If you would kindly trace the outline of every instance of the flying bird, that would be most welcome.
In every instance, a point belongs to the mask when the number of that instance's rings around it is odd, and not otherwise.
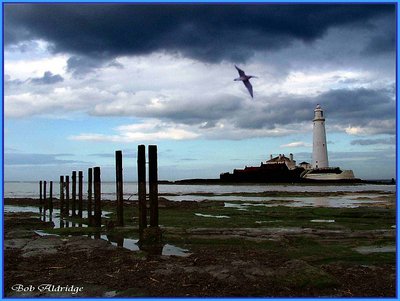
[[[240,75],[241,76],[233,80],[236,81],[243,81],[243,82],[250,94],[253,99],[253,89],[251,84],[249,80],[251,78],[257,78],[256,76],[248,75],[246,75],[244,71],[239,68],[235,65],[235,67]]]

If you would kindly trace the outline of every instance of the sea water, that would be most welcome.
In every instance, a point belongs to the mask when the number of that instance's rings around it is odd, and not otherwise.
[[[171,201],[198,201],[209,200],[225,202],[245,201],[246,202],[270,202],[272,206],[277,204],[285,206],[314,206],[337,207],[356,207],[360,204],[379,201],[379,198],[387,196],[396,192],[396,185],[356,184],[342,184],[338,185],[330,184],[326,185],[294,184],[269,184],[245,185],[241,184],[227,185],[192,185],[158,184],[159,197],[163,197]],[[4,182],[4,198],[39,198],[39,182]],[[101,189],[103,200],[116,200],[116,187],[115,182],[102,182]],[[132,201],[137,201],[137,182],[125,182],[123,188],[125,200]],[[261,196],[241,195],[244,193],[250,193],[273,192],[292,192],[300,195],[294,197],[288,196]],[[333,193],[329,196],[301,196],[301,192],[314,192]],[[53,186],[54,197],[59,198],[59,183],[54,181]],[[85,182],[83,189],[84,193],[83,197],[86,198],[87,187]],[[344,193],[337,196],[336,192]],[[47,193],[49,190],[49,186],[47,186]]]
[[[345,184],[337,185],[333,184],[325,185],[289,184],[262,184],[248,185],[244,184],[220,185],[187,185],[165,184],[159,184],[158,188],[159,194],[171,194],[176,196],[191,195],[199,195],[204,194],[204,196],[215,194],[244,193],[256,193],[272,191],[283,192],[362,192],[377,191],[387,193],[395,193],[396,189],[395,185],[356,184]],[[39,182],[4,182],[4,198],[39,198]],[[115,182],[102,182],[101,189],[103,199],[116,200],[116,186]],[[135,199],[137,194],[137,182],[125,182],[123,186],[124,196],[125,199],[131,198]],[[59,182],[53,182],[54,197],[59,197]],[[83,191],[85,198],[87,189],[86,183],[84,183]],[[49,185],[46,190],[49,191]]]

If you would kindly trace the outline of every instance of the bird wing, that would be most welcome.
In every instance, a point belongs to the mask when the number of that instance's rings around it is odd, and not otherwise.
[[[253,99],[253,89],[251,83],[247,80],[243,81],[243,82],[250,94]]]
[[[236,68],[238,72],[241,77],[244,76],[245,76],[245,75],[244,71],[239,68],[235,65],[235,69]]]

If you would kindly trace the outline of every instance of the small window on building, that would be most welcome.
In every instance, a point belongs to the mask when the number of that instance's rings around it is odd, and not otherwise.
[[[321,117],[323,117],[323,111],[321,111]]]

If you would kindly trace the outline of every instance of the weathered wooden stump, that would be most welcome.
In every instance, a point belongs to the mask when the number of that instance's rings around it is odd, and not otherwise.
[[[138,150],[138,183],[139,205],[139,229],[140,237],[139,244],[140,248],[147,251],[152,250],[153,253],[161,254],[163,244],[162,243],[162,232],[159,227],[158,218],[159,220],[158,207],[158,178],[157,155],[157,145],[149,145],[149,186],[150,224],[148,228],[147,219],[146,185],[145,145],[139,145]]]
[[[100,167],[95,167],[94,170],[94,225],[97,227],[101,227],[101,182],[100,171]]]
[[[50,181],[49,192],[49,207],[50,215],[52,215],[53,209],[53,181]]]
[[[83,204],[83,173],[84,172],[80,171],[78,173],[78,215],[81,219],[82,218]]]
[[[42,181],[39,181],[39,206],[40,216],[42,213],[43,200],[42,191]]]
[[[60,215],[64,215],[65,208],[64,207],[64,176],[60,176],[60,182],[59,180],[60,188]]]
[[[73,171],[72,174],[72,204],[71,202],[72,217],[75,217],[76,215],[76,171]]]
[[[139,229],[140,239],[142,239],[144,229],[147,228],[147,219],[146,184],[146,166],[145,149],[145,145],[139,145],[138,148],[137,164],[138,176],[138,197],[139,219]]]
[[[69,200],[70,193],[69,195],[70,189],[70,185],[69,176],[66,176],[65,179],[66,180],[65,185],[65,215],[68,216],[69,216],[69,207],[70,199]]]
[[[92,205],[92,186],[93,188],[92,179],[93,174],[92,172],[92,168],[88,168],[88,181],[87,200],[87,213],[89,226],[93,224]]]
[[[123,208],[124,204],[123,195],[123,179],[122,158],[122,151],[115,151],[116,165],[116,201],[117,213],[117,226],[124,226],[123,213],[124,212]]]
[[[157,145],[149,145],[148,150],[149,148],[149,191],[150,213],[150,227],[158,227],[158,178],[157,155]]]
[[[47,208],[48,206],[46,197],[47,191],[46,192],[47,187],[47,183],[45,180],[43,183],[43,197],[44,211],[44,215],[46,214]]]

